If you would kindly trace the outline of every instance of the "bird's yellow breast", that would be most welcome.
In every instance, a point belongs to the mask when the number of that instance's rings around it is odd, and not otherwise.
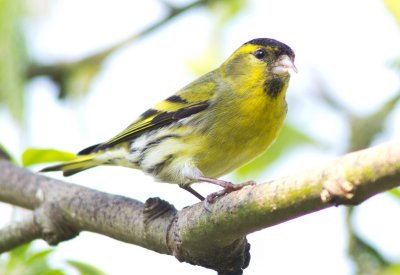
[[[287,85],[284,86],[280,95],[276,98],[269,97],[265,92],[262,85],[257,85],[256,87],[235,95],[227,93],[222,94],[223,99],[217,101],[216,106],[211,106],[219,112],[209,112],[214,115],[212,124],[209,128],[204,130],[205,133],[198,142],[200,150],[194,154],[193,159],[195,164],[206,177],[218,177],[230,172],[233,170],[242,166],[264,152],[273,142],[276,138],[283,124],[287,109],[285,98],[285,92]]]

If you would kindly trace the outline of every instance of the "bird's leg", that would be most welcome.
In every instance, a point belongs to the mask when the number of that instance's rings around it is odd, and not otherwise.
[[[185,190],[191,193],[191,194],[195,196],[202,201],[206,200],[205,199],[203,196],[196,191],[189,185],[180,185],[178,186]]]
[[[205,209],[209,210],[209,206],[208,208],[209,203],[213,203],[214,202],[216,198],[223,196],[234,191],[242,189],[243,187],[256,184],[255,181],[249,181],[239,184],[234,184],[231,182],[226,181],[222,180],[200,176],[193,179],[193,180],[211,183],[222,187],[223,189],[219,191],[210,194],[206,197],[204,201],[203,200]]]
[[[234,184],[231,182],[223,180],[200,176],[195,179],[195,180],[205,182],[211,183],[219,186],[232,192],[233,191],[239,190],[245,186],[252,185],[253,185],[257,184],[253,181],[249,181],[239,184]]]

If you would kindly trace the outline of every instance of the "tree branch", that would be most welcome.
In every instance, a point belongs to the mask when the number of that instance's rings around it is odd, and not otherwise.
[[[27,215],[20,221],[15,222],[7,227],[0,229],[0,252],[10,250],[16,247],[32,240],[37,239],[41,237],[41,229],[35,221],[34,215],[32,214]]]
[[[24,222],[27,227],[40,226],[40,237],[52,244],[71,238],[81,231],[89,231],[99,233],[126,242],[138,245],[165,254],[174,255],[178,260],[218,270],[222,274],[241,274],[241,270],[247,266],[249,261],[249,245],[244,237],[248,234],[330,206],[322,192],[327,185],[346,186],[353,196],[345,196],[334,202],[339,203],[357,204],[376,194],[400,185],[400,143],[396,142],[345,155],[324,166],[300,174],[245,188],[227,195],[219,199],[210,207],[213,212],[206,211],[201,202],[178,211],[168,203],[159,199],[150,199],[144,204],[135,200],[94,190],[80,186],[52,179],[15,166],[6,160],[0,160],[0,201],[34,210],[34,222]],[[0,253],[23,242],[38,238],[38,234],[26,234],[23,240],[15,243],[15,235],[10,237],[7,228],[0,231]]]

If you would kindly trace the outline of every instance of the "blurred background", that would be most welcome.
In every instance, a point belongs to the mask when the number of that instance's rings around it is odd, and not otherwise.
[[[289,108],[286,124],[278,140],[267,153],[225,178],[236,181],[254,179],[260,182],[297,173],[327,162],[344,153],[400,138],[400,0],[343,0],[329,1],[307,0],[302,1],[286,0],[146,0],[83,1],[73,0],[0,0],[0,143],[15,159],[17,163],[36,171],[43,167],[39,163],[65,158],[87,146],[107,140],[123,129],[144,111],[201,75],[216,67],[244,42],[259,37],[271,37],[288,44],[296,53],[296,63],[299,73],[292,77],[287,97]],[[355,208],[335,207],[299,218],[249,235],[251,246],[251,262],[244,274],[400,274],[400,191],[395,190],[375,197]],[[0,256],[0,274],[189,274],[216,274],[211,270],[180,263],[176,259],[85,231],[74,239],[50,248],[42,241],[37,241]],[[156,183],[139,171],[117,167],[98,167],[64,180],[115,194],[119,194],[142,201],[159,196],[180,208],[197,202],[196,198],[174,185]],[[21,215],[21,211],[0,202],[0,226],[4,226]],[[194,187],[205,195],[217,189],[207,184],[199,184]],[[62,180],[60,173],[48,174]]]

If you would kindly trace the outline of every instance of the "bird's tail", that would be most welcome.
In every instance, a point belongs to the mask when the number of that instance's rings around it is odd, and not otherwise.
[[[98,154],[90,154],[92,155],[87,155],[79,156],[74,160],[56,165],[44,168],[39,172],[61,171],[62,171],[64,176],[70,176],[77,173],[102,164],[102,162],[98,160],[95,159],[97,155]]]

